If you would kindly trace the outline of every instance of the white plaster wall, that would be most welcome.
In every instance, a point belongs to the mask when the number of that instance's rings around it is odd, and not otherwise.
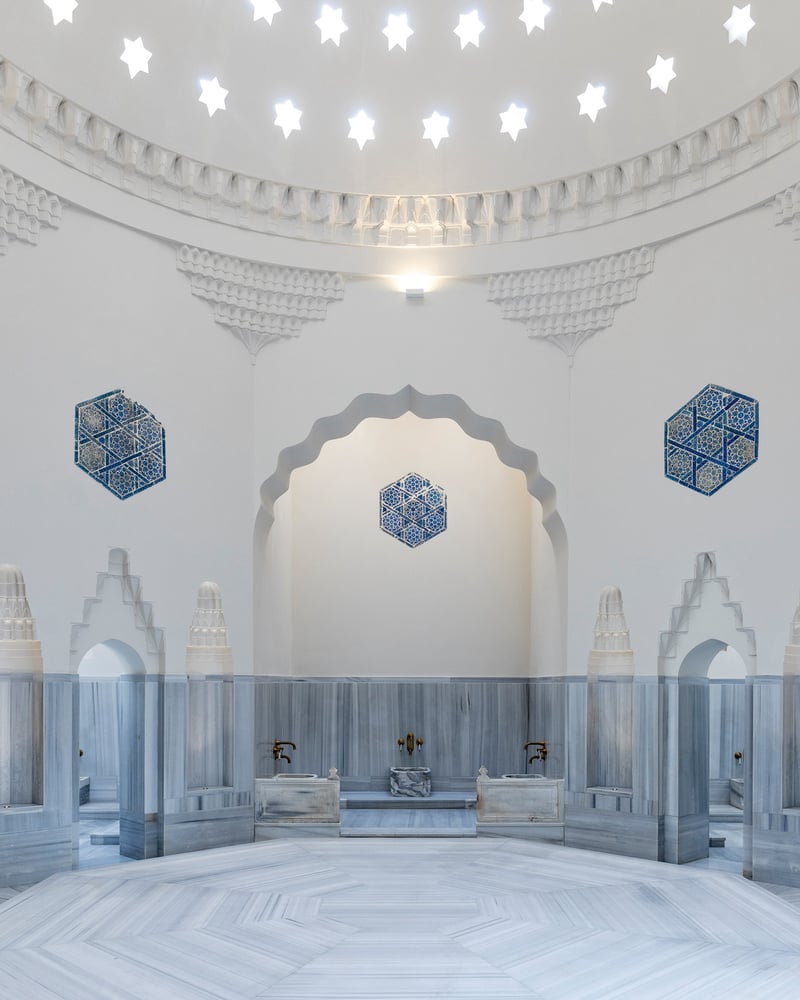
[[[492,445],[469,438],[452,420],[422,420],[409,413],[395,420],[365,419],[348,437],[326,443],[315,463],[294,471],[291,484],[291,518],[281,516],[271,528],[277,549],[282,530],[291,530],[292,641],[294,673],[303,675],[460,676],[524,676],[529,672],[531,615],[531,536],[534,504],[522,473],[501,464]],[[443,533],[413,550],[380,530],[378,523],[379,489],[413,470],[442,486],[448,496],[448,527]]]
[[[0,367],[0,420],[4,429],[3,472],[0,478],[0,559],[22,566],[42,642],[46,671],[68,670],[70,623],[82,619],[84,596],[94,596],[96,573],[107,568],[109,548],[119,546],[129,550],[131,573],[141,576],[144,600],[154,603],[155,624],[167,631],[167,669],[183,673],[186,641],[199,582],[213,578],[222,588],[237,669],[249,668],[251,625],[251,520],[252,372],[246,353],[228,333],[214,324],[211,309],[191,295],[189,281],[176,270],[173,247],[67,207],[60,231],[42,233],[38,247],[13,244],[1,261],[3,357]],[[117,387],[149,408],[166,428],[167,476],[165,482],[121,502],[73,464],[74,404]]]
[[[570,543],[570,669],[583,672],[597,595],[604,584],[621,585],[639,673],[656,672],[658,632],[668,627],[670,608],[681,601],[681,582],[693,574],[695,552],[716,551],[718,574],[729,579],[731,599],[742,603],[745,625],[755,628],[759,673],[779,674],[800,578],[800,538],[795,510],[800,478],[800,466],[796,461],[800,403],[796,388],[800,348],[794,329],[800,298],[797,276],[800,248],[787,229],[774,229],[772,208],[766,207],[687,236],[658,250],[653,274],[641,283],[637,302],[618,311],[613,328],[594,338],[580,351],[570,378],[572,443],[568,530]],[[663,421],[710,381],[755,397],[760,403],[761,436],[758,462],[710,498],[666,480],[663,471]]]

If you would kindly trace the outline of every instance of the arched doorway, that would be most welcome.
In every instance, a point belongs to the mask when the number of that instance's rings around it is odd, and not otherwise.
[[[129,644],[116,639],[108,639],[91,646],[78,663],[79,689],[79,744],[80,748],[79,811],[82,826],[79,844],[81,867],[94,863],[110,863],[109,852],[94,849],[118,846],[120,841],[120,812],[129,809],[136,796],[136,774],[142,772],[144,740],[121,705],[120,684],[124,678],[144,675],[145,669],[141,657]]]

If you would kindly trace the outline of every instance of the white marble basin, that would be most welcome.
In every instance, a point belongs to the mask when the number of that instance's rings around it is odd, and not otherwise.
[[[511,774],[504,774],[500,777],[504,779],[523,779],[542,780],[546,780],[544,775],[520,773],[513,773]]]
[[[281,773],[274,776],[277,779],[314,779],[318,777],[318,774],[306,773]]]

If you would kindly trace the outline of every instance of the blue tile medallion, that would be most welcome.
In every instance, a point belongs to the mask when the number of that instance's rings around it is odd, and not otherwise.
[[[164,480],[166,476],[164,429],[150,411],[140,404],[128,398],[120,388],[77,404],[75,408],[75,442],[74,461],[78,467],[120,499],[126,499]]]
[[[411,548],[416,547],[447,529],[447,498],[443,489],[416,473],[412,472],[384,487],[380,492],[379,512],[381,529]]]
[[[714,384],[708,384],[665,422],[664,441],[665,476],[704,495],[712,495],[733,478],[757,461],[759,437],[759,404],[755,399]]]

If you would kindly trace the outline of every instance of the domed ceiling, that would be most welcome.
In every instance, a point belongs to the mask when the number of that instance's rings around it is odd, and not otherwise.
[[[748,32],[747,6],[718,0],[486,0],[475,9],[472,0],[409,0],[399,5],[381,0],[334,0],[330,7],[342,13],[329,30],[319,26],[323,4],[309,0],[22,0],[4,0],[0,7],[0,55],[67,98],[135,135],[204,162],[249,175],[310,188],[359,193],[420,194],[512,189],[625,160],[700,129],[743,105],[796,70],[800,64],[800,4],[795,0],[765,0],[748,6],[753,26]],[[132,77],[123,56],[127,39],[151,54],[147,70]],[[201,80],[216,81],[227,93],[215,114],[201,100]],[[590,95],[602,87],[605,104],[593,120],[581,111],[580,95]],[[447,120],[447,135],[435,146],[422,124],[436,113]],[[405,13],[410,34],[392,47],[384,29]],[[283,128],[276,124],[276,106],[287,102],[303,113]],[[667,69],[662,89],[652,85],[648,69]],[[360,138],[351,137],[352,119],[367,126]],[[472,42],[468,30],[484,27]],[[527,112],[514,118],[512,105]]]

